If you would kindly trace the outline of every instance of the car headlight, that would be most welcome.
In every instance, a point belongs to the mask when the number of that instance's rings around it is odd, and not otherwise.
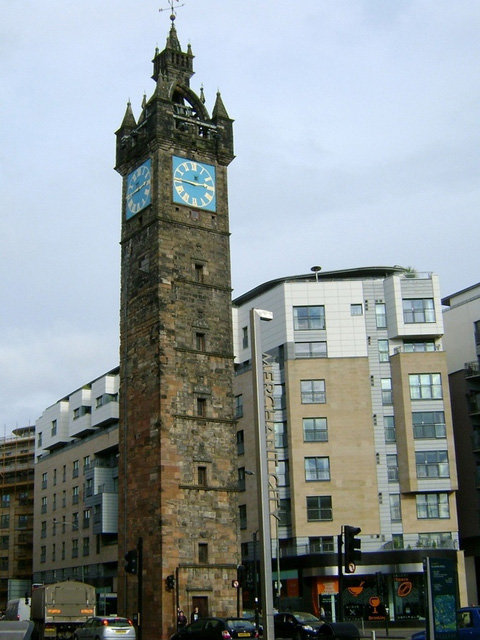
[[[305,631],[310,632],[314,631],[312,626],[307,624],[308,625],[302,625],[302,627]]]

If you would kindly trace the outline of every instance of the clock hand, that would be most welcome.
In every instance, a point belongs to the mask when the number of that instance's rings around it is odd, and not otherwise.
[[[207,188],[211,185],[207,185],[206,183],[201,183],[188,180],[180,178],[174,178],[175,181],[180,181],[198,187],[202,187]]]
[[[127,193],[127,197],[132,197],[136,193],[142,189],[144,188],[144,186],[148,184],[148,181],[146,181],[136,189],[133,191],[129,193]]]

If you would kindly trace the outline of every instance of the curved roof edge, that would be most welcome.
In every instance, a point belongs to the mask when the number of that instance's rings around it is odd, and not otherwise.
[[[307,274],[283,277],[268,281],[263,283],[234,299],[232,305],[239,306],[282,283],[291,282],[304,282],[320,280],[362,279],[385,278],[397,274],[403,273],[409,269],[396,265],[392,267],[381,266],[360,267],[356,268],[321,272],[323,271],[314,272]]]

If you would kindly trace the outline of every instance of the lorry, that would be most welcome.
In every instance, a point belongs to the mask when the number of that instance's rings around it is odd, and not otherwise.
[[[480,606],[460,607],[456,612],[457,626],[457,636],[458,640],[480,640]],[[426,631],[424,630],[416,633],[411,636],[411,640],[426,640]],[[442,635],[440,631],[440,637]]]
[[[87,618],[95,615],[96,594],[95,587],[78,581],[65,581],[39,586],[32,591],[31,606],[31,618],[34,624],[34,637],[40,640],[50,639],[55,640],[66,640],[71,637],[76,629],[85,622]]]

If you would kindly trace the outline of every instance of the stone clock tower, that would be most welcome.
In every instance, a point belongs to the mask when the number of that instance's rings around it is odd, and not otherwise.
[[[227,167],[234,157],[232,123],[218,93],[211,117],[206,108],[202,89],[199,96],[190,88],[194,57],[190,45],[184,53],[178,41],[173,19],[165,49],[153,57],[153,79],[156,84],[152,97],[144,102],[137,122],[129,103],[117,136],[116,169],[123,177],[120,370],[121,388],[118,539],[119,543],[118,610],[127,615],[141,614],[140,633],[142,640],[166,638],[175,630],[177,606],[188,616],[196,605],[204,615],[232,615],[236,610],[236,591],[232,586],[239,558],[236,499],[235,436],[233,409],[233,361],[227,181]],[[138,550],[138,573],[125,572],[124,553]]]

